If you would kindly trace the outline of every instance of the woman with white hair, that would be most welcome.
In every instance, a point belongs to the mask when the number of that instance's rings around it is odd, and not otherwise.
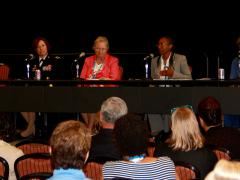
[[[229,161],[222,159],[220,160],[219,160],[215,167],[213,171],[212,171],[206,176],[205,180],[240,180],[240,162],[238,161]]]

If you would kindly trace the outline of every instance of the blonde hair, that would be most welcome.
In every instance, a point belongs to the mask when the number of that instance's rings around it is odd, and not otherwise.
[[[182,108],[177,108],[173,113],[171,118],[172,120],[172,128],[171,126],[172,132],[171,137],[166,141],[173,149],[174,150],[188,151],[203,147],[204,143],[204,138],[201,133],[199,127],[196,117],[193,111],[188,108],[184,107],[180,107]]]
[[[109,48],[109,43],[108,39],[104,36],[98,36],[94,42],[93,47],[93,49],[97,46],[95,45],[101,42],[105,42],[108,50]]]
[[[218,161],[218,162],[215,166],[214,170],[209,173],[206,177],[205,180],[240,180],[240,162],[234,161],[229,161],[222,159]]]

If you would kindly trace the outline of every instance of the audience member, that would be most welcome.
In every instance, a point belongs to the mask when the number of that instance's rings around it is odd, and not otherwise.
[[[108,159],[111,160],[118,160],[122,159],[122,156],[117,146],[116,141],[113,135],[114,124],[117,119],[126,114],[127,114],[128,109],[126,104],[124,100],[118,97],[110,97],[103,102],[101,106],[100,115],[100,121],[102,128],[99,132],[99,133],[93,136],[92,138],[90,150],[89,157],[88,161],[103,161]],[[100,159],[98,158],[103,158],[105,159]]]
[[[221,147],[228,149],[231,153],[231,158],[240,158],[240,141],[239,143],[240,135],[240,130],[239,132],[236,128],[224,127],[223,126],[223,115],[220,103],[216,98],[209,96],[200,101],[198,104],[198,113],[199,123],[203,130],[204,130],[204,134],[206,141],[205,143],[208,145],[213,145]]]
[[[120,74],[119,59],[113,56],[108,53],[109,49],[109,43],[107,38],[103,36],[100,36],[94,41],[93,48],[95,54],[91,56],[86,58],[81,72],[80,78],[87,80],[93,79],[108,80],[119,80],[121,76]],[[96,114],[94,113],[82,113],[83,118],[90,129],[94,128],[93,127],[94,122]]]
[[[219,160],[215,167],[213,171],[212,171],[206,176],[205,180],[240,180],[240,162],[238,161],[229,161],[222,159],[223,160]]]
[[[123,156],[123,161],[116,161],[106,162],[103,167],[103,173],[104,179],[120,178],[137,179],[176,179],[176,175],[174,163],[170,158],[166,157],[158,157],[160,158],[150,157],[146,156],[149,133],[147,125],[145,121],[143,121],[142,116],[129,114],[124,116],[117,120],[115,124],[114,131],[115,137],[119,148]]]
[[[230,79],[239,79],[240,77],[240,36],[239,36],[236,41],[236,45],[238,52],[237,56],[232,60],[231,67],[230,75]]]
[[[16,180],[16,178],[14,168],[14,164],[15,160],[23,155],[24,155],[24,154],[21,149],[19,149],[12,145],[2,140],[0,140],[0,156],[4,158],[8,163],[9,165],[9,180]]]
[[[54,130],[50,139],[50,143],[52,156],[52,161],[54,168],[53,176],[49,180],[68,179],[75,180],[79,179],[83,180],[87,180],[84,174],[82,169],[87,158],[90,146],[91,140],[90,132],[83,123],[73,120],[68,120],[70,121],[60,122]]]
[[[182,161],[190,164],[195,166],[200,172],[201,179],[204,179],[208,172],[212,170],[214,166],[217,161],[215,154],[210,150],[204,147],[204,138],[201,133],[198,124],[196,117],[193,111],[187,107],[183,106],[183,107],[174,108],[172,114],[171,118],[172,122],[171,127],[172,132],[170,136],[165,143],[158,143],[154,152],[154,156],[164,156],[162,155],[168,156],[174,161]]]

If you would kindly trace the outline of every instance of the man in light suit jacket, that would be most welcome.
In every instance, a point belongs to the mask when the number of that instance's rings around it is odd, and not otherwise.
[[[164,36],[159,39],[157,47],[160,55],[152,59],[151,64],[151,77],[154,79],[192,79],[191,72],[187,62],[186,56],[178,54],[173,52],[173,41],[171,37]]]

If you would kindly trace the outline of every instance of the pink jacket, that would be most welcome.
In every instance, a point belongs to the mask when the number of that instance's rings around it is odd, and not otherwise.
[[[120,80],[121,75],[120,74],[120,69],[118,63],[119,62],[118,58],[115,57],[110,55],[111,54],[107,54],[105,58],[104,64],[102,69],[96,76],[97,79],[102,78],[109,78],[112,80]],[[94,62],[96,58],[96,55],[92,55],[94,56],[87,57],[85,60],[81,73],[80,78],[85,79],[86,79],[90,78],[93,72]]]

